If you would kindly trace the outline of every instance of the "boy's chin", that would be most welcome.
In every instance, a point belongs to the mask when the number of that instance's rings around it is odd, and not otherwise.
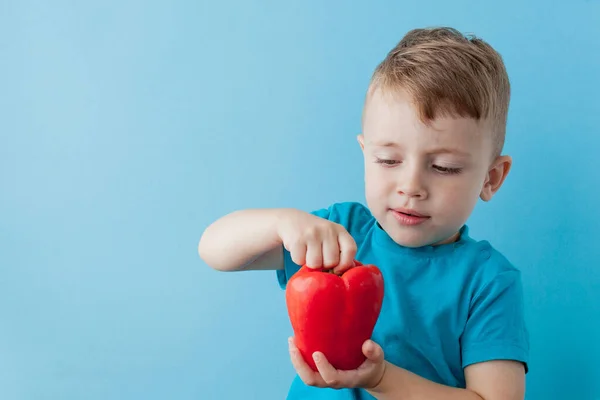
[[[437,237],[426,232],[420,232],[416,229],[408,227],[404,227],[398,228],[397,226],[390,229],[385,229],[394,242],[404,247],[411,248],[415,248],[427,246],[436,246],[448,242],[453,242],[452,238],[445,237],[441,238]]]
[[[392,239],[396,243],[401,246],[409,248],[416,248],[425,246],[431,243],[427,238],[417,232],[405,232],[396,228],[397,229],[392,229],[386,230],[388,234]]]

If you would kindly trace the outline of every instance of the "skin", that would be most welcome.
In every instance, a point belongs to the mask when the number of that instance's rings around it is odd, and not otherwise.
[[[437,245],[454,241],[479,199],[489,202],[502,185],[513,162],[508,155],[495,156],[492,137],[487,121],[477,121],[467,118],[441,117],[426,123],[420,120],[409,96],[401,91],[389,95],[374,89],[369,95],[365,107],[362,133],[357,138],[364,156],[366,203],[382,227],[397,244],[409,247]],[[220,271],[283,269],[283,249],[287,248],[294,263],[317,268],[324,266],[340,272],[351,266],[357,249],[353,239],[343,226],[296,209],[250,209],[233,212],[220,218],[204,230],[198,246],[199,256],[211,267]],[[432,382],[387,362],[382,347],[368,339],[362,347],[367,360],[358,369],[350,371],[335,370],[321,353],[313,354],[319,372],[312,371],[304,361],[290,337],[289,345],[290,359],[299,376],[307,385],[337,388],[363,387],[378,399],[515,400],[524,398],[525,374],[522,364],[507,360],[488,361],[465,367],[466,389],[454,388]],[[400,207],[425,215],[425,219],[416,226],[402,223],[397,211]]]

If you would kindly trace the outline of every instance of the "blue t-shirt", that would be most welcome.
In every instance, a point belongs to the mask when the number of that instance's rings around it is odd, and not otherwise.
[[[522,286],[520,272],[486,241],[476,241],[469,237],[467,226],[462,227],[460,239],[454,243],[416,248],[409,248],[398,245],[380,226],[367,208],[359,202],[337,203],[326,209],[316,210],[313,214],[340,224],[346,228],[356,242],[358,249],[355,259],[365,264],[374,264],[381,270],[385,283],[382,309],[371,338],[382,347],[387,361],[437,383],[455,387],[465,388],[464,368],[470,364],[490,360],[504,359],[521,361],[527,367],[529,347],[529,340],[524,317]],[[366,391],[358,389],[324,389],[306,386],[296,375],[289,391],[287,399],[337,399],[341,400],[374,399]],[[288,251],[284,250],[284,270],[276,271],[280,286],[285,289],[287,281],[300,267],[292,261]]]

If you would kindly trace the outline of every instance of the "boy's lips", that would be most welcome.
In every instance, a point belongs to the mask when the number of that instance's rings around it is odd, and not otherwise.
[[[411,209],[403,208],[397,208],[391,210],[394,211],[394,212],[404,214],[411,216],[419,217],[424,218],[429,218],[429,216],[423,214]]]
[[[410,209],[401,208],[399,209],[391,209],[392,213],[398,222],[404,225],[417,225],[422,223],[431,217],[425,215],[417,212],[417,211]]]

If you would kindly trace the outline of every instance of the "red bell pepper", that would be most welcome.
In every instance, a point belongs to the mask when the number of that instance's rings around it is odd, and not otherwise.
[[[358,368],[366,359],[362,351],[362,346],[365,340],[370,339],[381,309],[384,292],[383,276],[375,265],[363,265],[355,260],[355,266],[338,275],[327,269],[314,269],[304,266],[290,278],[286,287],[286,302],[289,316],[295,337],[295,343],[308,365],[315,371],[318,371],[311,355],[316,351],[322,352],[333,367],[342,370],[350,370]]]

